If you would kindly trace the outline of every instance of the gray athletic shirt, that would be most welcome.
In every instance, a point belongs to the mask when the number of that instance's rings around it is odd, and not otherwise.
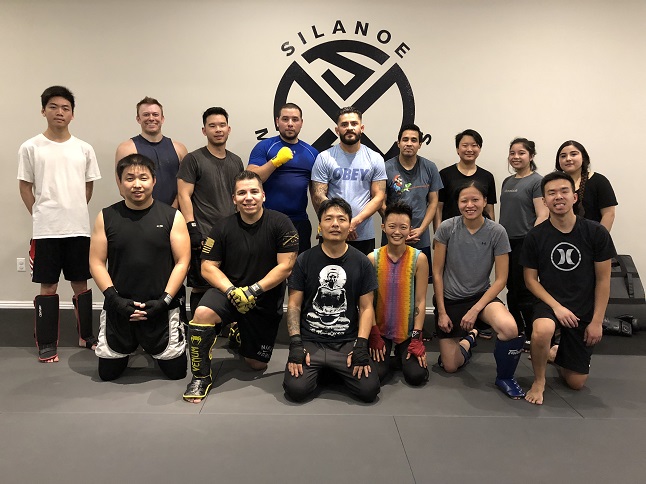
[[[525,177],[519,179],[512,175],[504,180],[502,186],[500,200],[500,223],[506,230],[509,238],[524,238],[528,232],[532,229],[536,220],[536,216],[534,204],[534,198],[542,198],[541,185],[542,176],[535,172]]]
[[[494,257],[509,253],[511,249],[505,229],[501,225],[486,218],[483,225],[475,234],[471,234],[464,224],[462,216],[457,216],[443,221],[435,234],[434,239],[447,246],[443,277],[444,289],[444,297],[451,300],[458,300],[484,293],[490,286],[490,274],[494,264]]]

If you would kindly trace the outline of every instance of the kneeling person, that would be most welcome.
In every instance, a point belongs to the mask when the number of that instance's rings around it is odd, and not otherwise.
[[[381,381],[390,375],[393,368],[401,368],[407,383],[414,386],[420,385],[428,380],[429,373],[427,367],[426,352],[422,337],[426,305],[426,293],[429,269],[427,256],[420,250],[406,244],[412,229],[411,224],[413,212],[410,206],[402,202],[396,202],[386,207],[382,227],[388,243],[367,256],[375,268],[379,286],[375,294],[376,299],[375,304],[376,324],[372,326],[369,341],[371,356],[377,363],[378,374]],[[394,346],[395,359],[390,356]]]
[[[102,210],[97,217],[91,239],[90,256],[90,267],[93,278],[105,297],[104,309],[101,314],[98,344],[95,352],[99,359],[98,371],[101,380],[113,380],[119,377],[127,367],[129,356],[139,345],[152,356],[169,379],[183,379],[186,375],[187,362],[185,349],[186,343],[179,315],[180,302],[176,296],[186,275],[190,259],[190,243],[185,221],[180,212],[166,204],[153,200],[152,193],[156,180],[154,162],[143,155],[131,154],[117,162],[116,171],[120,192],[124,200]]]
[[[602,339],[602,323],[608,302],[610,290],[611,258],[617,255],[610,235],[602,224],[576,216],[572,208],[577,200],[574,182],[570,176],[562,172],[552,172],[544,177],[541,183],[544,202],[550,212],[549,219],[535,227],[528,233],[519,262],[524,266],[524,276],[527,287],[540,301],[535,305],[531,350],[532,362],[535,378],[531,388],[527,393],[526,400],[534,404],[542,404],[546,380],[545,375],[551,340],[557,326],[561,326],[561,338],[554,362],[559,368],[561,376],[569,387],[578,390],[582,388],[588,377],[593,347]]]
[[[183,396],[186,401],[198,403],[207,396],[212,384],[210,352],[222,324],[238,323],[241,341],[238,352],[253,370],[264,370],[271,357],[283,311],[285,281],[290,274],[295,263],[299,245],[298,233],[286,215],[263,207],[265,196],[260,178],[256,173],[244,170],[235,177],[233,199],[238,211],[214,225],[203,246],[201,267],[202,277],[213,287],[206,291],[194,313],[194,319],[189,323],[191,368],[193,377]]]
[[[373,402],[380,390],[380,382],[369,356],[368,339],[374,318],[373,292],[377,287],[375,272],[366,256],[346,243],[352,219],[352,209],[344,199],[332,198],[322,202],[318,211],[319,227],[323,243],[306,251],[299,256],[288,284],[289,288],[287,323],[291,342],[283,386],[288,397],[296,401],[304,400],[313,394],[317,387],[317,379],[321,370],[327,367],[338,374],[353,395],[365,402]]]

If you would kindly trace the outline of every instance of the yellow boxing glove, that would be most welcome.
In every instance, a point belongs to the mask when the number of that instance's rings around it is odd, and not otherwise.
[[[278,152],[275,157],[269,161],[277,168],[281,166],[286,163],[293,158],[293,154],[290,148],[286,147],[282,147]]]

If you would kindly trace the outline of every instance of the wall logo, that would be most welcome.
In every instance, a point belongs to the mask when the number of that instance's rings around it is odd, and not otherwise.
[[[562,271],[571,271],[577,268],[581,261],[581,253],[577,247],[569,243],[561,242],[554,247],[551,253],[551,260],[553,265],[558,269]]]
[[[274,102],[274,118],[282,105],[288,102],[292,88],[297,85],[310,97],[335,124],[338,112],[341,107],[348,105],[347,101],[352,95],[356,98],[351,104],[366,114],[393,86],[399,93],[402,114],[401,125],[415,122],[415,103],[412,88],[405,74],[397,61],[403,58],[410,49],[404,42],[400,43],[392,50],[392,34],[383,28],[374,35],[369,23],[358,21],[348,30],[341,20],[337,20],[330,32],[319,31],[315,25],[311,26],[312,40],[302,32],[297,33],[301,45],[284,42],[280,49],[288,58],[298,53],[296,49],[309,44],[310,40],[323,41],[306,50],[288,66],[277,87]],[[312,145],[319,151],[326,150],[337,141],[337,136],[332,129],[326,129]],[[399,151],[395,142],[384,154],[364,132],[361,143],[379,152],[387,159],[397,155]],[[331,36],[350,33],[362,39],[326,40]],[[267,129],[256,131],[260,139],[267,133]],[[380,75],[375,81],[373,76],[381,65]],[[430,144],[430,136],[426,135],[423,141]],[[314,67],[323,74],[309,74],[315,71]],[[334,71],[341,74],[342,80]]]

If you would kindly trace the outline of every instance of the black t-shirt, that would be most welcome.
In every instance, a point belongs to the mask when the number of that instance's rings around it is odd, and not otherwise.
[[[237,213],[223,219],[213,227],[204,245],[201,257],[203,259],[221,262],[220,269],[236,287],[251,286],[267,275],[277,264],[277,253],[298,252],[299,241],[297,232],[289,218],[284,214],[265,208],[262,217],[254,224],[246,224]],[[261,311],[282,314],[285,284],[284,282],[260,295],[256,307]]]
[[[618,205],[614,191],[608,179],[599,173],[595,172],[592,177],[586,181],[583,197],[583,202],[584,213],[580,215],[587,219],[601,222],[601,209]],[[579,214],[578,209],[580,204],[581,188],[577,192],[579,199],[574,206],[574,212]]]
[[[121,296],[141,302],[159,298],[163,293],[175,264],[170,243],[170,235],[177,210],[161,202],[155,201],[149,208],[142,210],[133,210],[128,208],[123,200],[102,210],[107,241],[107,268],[115,288]]]
[[[584,322],[590,322],[594,313],[595,291],[596,280],[594,263],[608,260],[616,255],[615,247],[608,231],[598,223],[578,217],[574,227],[570,233],[564,233],[555,228],[549,220],[533,228],[526,237],[520,260],[521,265],[537,270],[540,282],[547,292],[562,305],[571,311]]]
[[[344,342],[356,339],[358,332],[358,305],[360,297],[377,289],[378,285],[374,268],[366,256],[350,245],[344,255],[338,258],[329,258],[318,245],[300,254],[288,282],[289,288],[305,292],[301,312],[301,336],[304,341],[331,342]]]
[[[438,200],[443,203],[442,214],[442,221],[446,220],[455,216],[461,215],[458,208],[457,199],[457,193],[460,188],[470,180],[475,180],[483,186],[487,197],[487,204],[497,204],[497,198],[494,176],[488,171],[478,166],[473,175],[468,176],[461,173],[458,169],[457,163],[441,170],[440,175],[444,188],[440,189],[438,195]]]

